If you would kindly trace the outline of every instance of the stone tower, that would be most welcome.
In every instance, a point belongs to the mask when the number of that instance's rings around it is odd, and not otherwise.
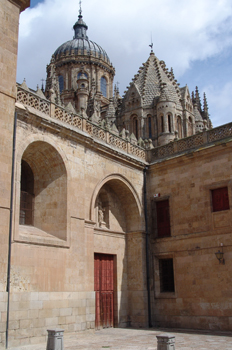
[[[89,118],[96,119],[96,114],[100,118],[104,118],[110,100],[113,96],[113,79],[115,74],[115,70],[111,63],[107,54],[99,45],[88,39],[87,32],[88,27],[83,20],[81,7],[79,11],[78,21],[73,25],[74,35],[73,39],[66,42],[56,49],[53,55],[50,63],[47,67],[47,76],[45,94],[48,99],[54,92],[56,96],[55,102],[59,104],[62,103],[65,107],[70,103],[77,112],[88,113]]]
[[[204,94],[204,111],[201,108],[198,90],[196,90],[196,96],[191,97],[187,86],[180,88],[174,75],[172,67],[170,71],[167,69],[164,61],[160,61],[151,50],[149,58],[142,66],[132,80],[121,102],[121,108],[117,118],[117,126],[120,131],[124,128],[129,130],[137,139],[151,139],[154,146],[160,146],[176,139],[190,136],[203,129],[211,128],[211,123],[209,118],[207,102]],[[197,121],[197,127],[195,126]]]

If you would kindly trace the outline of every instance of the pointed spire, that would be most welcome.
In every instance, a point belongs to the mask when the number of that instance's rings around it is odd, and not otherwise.
[[[195,96],[195,102],[196,100],[197,107],[200,112],[202,111],[200,99],[198,88],[196,85]]]
[[[203,106],[205,114],[207,111],[208,113],[208,105],[206,95],[206,93],[204,93],[204,105]]]
[[[41,79],[42,83],[41,87],[41,91],[44,93],[44,86],[43,82],[44,84],[44,79]]]

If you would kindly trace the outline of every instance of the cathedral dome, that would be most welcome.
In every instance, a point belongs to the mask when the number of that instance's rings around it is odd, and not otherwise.
[[[105,50],[101,46],[90,40],[88,38],[87,34],[86,34],[88,27],[82,18],[81,9],[78,17],[78,21],[74,24],[73,28],[75,32],[74,39],[66,42],[59,47],[57,49],[54,53],[55,60],[63,56],[72,56],[70,55],[79,56],[91,56],[94,58],[101,59],[105,62],[110,65],[110,60]]]

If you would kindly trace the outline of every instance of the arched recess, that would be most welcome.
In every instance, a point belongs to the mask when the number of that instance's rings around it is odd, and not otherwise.
[[[142,226],[141,222],[142,210],[141,203],[137,193],[131,183],[126,178],[119,174],[110,174],[101,181],[97,185],[92,196],[90,210],[90,219],[97,222],[97,226],[101,228],[106,228],[110,230],[124,232],[131,232],[140,231]]]
[[[19,146],[17,157],[17,168],[18,186],[16,186],[16,197],[21,199],[23,190],[30,188],[30,195],[32,196],[33,204],[31,207],[32,212],[30,220],[25,221],[20,223],[22,224],[37,235],[43,232],[48,234],[60,240],[67,241],[67,231],[68,227],[67,216],[68,209],[67,204],[67,172],[64,158],[54,145],[39,139],[32,142],[26,140],[24,144]],[[15,217],[15,221],[19,223],[19,219],[22,213],[22,205],[21,200],[16,204]],[[29,180],[33,181],[33,185],[27,186],[24,182]]]

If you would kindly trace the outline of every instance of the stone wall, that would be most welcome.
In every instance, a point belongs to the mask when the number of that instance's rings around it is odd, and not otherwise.
[[[47,329],[60,328],[65,330],[65,333],[70,333],[90,329],[94,329],[95,325],[95,292],[49,292],[18,292],[11,295],[10,308],[9,339],[10,346],[17,347],[30,343],[30,344],[45,343],[47,339]]]
[[[20,0],[14,1],[2,0],[0,4],[0,35],[1,39],[0,54],[0,119],[1,123],[0,138],[1,142],[0,153],[0,194],[0,216],[1,220],[0,229],[0,313],[0,347],[5,341],[6,320],[7,300],[6,285],[7,287],[7,267],[9,232],[9,227],[11,183],[12,157],[12,151],[13,129],[15,109],[16,91],[16,72],[17,60],[18,38],[18,33],[19,13],[30,5],[30,1],[26,0]]]
[[[89,138],[59,121],[55,122],[46,115],[31,108],[28,114],[24,105],[18,105],[15,184],[14,193],[14,239],[12,245],[10,322],[10,346],[45,341],[46,329],[50,327],[63,327],[67,333],[85,329],[94,328],[95,312],[94,271],[94,253],[109,254],[115,256],[114,325],[124,327],[130,325],[145,326],[147,322],[146,310],[147,306],[145,275],[145,244],[143,236],[144,225],[142,205],[143,179],[143,163],[137,159],[125,157],[120,151],[111,153],[97,141],[90,143]],[[21,163],[22,159],[28,162],[34,174],[35,190],[40,198],[40,204],[34,206],[34,225],[19,225],[20,204]],[[105,204],[108,199],[109,220],[108,227],[100,225],[98,213],[98,202],[99,194]],[[56,221],[65,233],[55,227]]]
[[[152,211],[150,206],[150,219],[152,283],[153,324],[156,326],[219,330],[232,330],[232,320],[231,316],[232,302],[232,281],[229,277],[232,272],[232,222],[231,209],[214,212],[212,206],[211,190],[228,186],[230,209],[232,201],[231,172],[232,156],[232,142],[221,142],[216,146],[193,152],[187,155],[177,156],[152,165],[149,171],[149,202],[154,200],[153,194],[160,194],[158,200],[169,197],[170,213],[171,237],[158,238],[154,236],[151,220]],[[159,259],[173,259],[175,292],[162,293],[160,289],[160,278]],[[219,263],[215,255],[219,248],[224,251],[225,265]]]

